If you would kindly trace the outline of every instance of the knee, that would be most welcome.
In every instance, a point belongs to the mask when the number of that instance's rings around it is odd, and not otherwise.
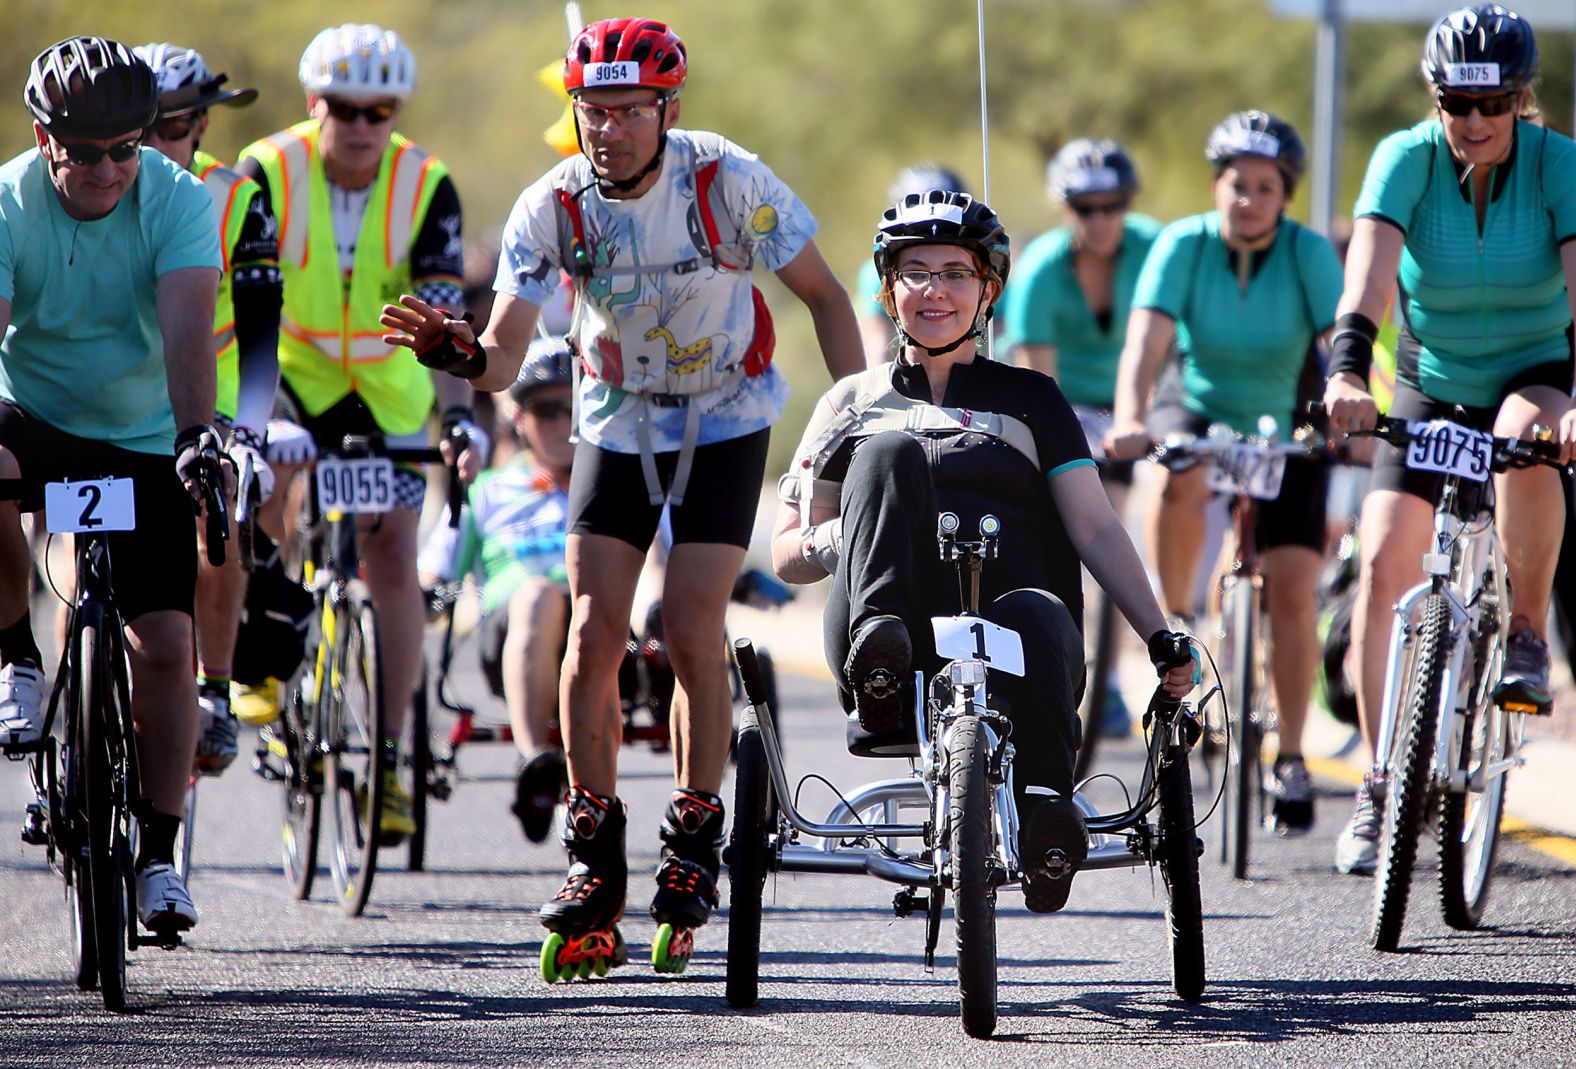
[[[19,478],[21,474],[20,466],[14,454],[4,447],[0,445],[0,478]]]
[[[183,613],[171,611],[161,611],[143,615],[128,626],[129,636],[127,651],[133,666],[140,672],[149,672],[161,675],[190,673],[193,630],[191,618]]]
[[[913,472],[927,472],[928,468],[923,447],[916,439],[901,431],[884,431],[860,441],[850,462],[848,479],[852,479],[863,473],[872,473],[888,478]]]
[[[546,634],[553,630],[562,630],[567,606],[567,599],[564,591],[550,580],[540,576],[525,580],[511,595],[509,606],[509,637],[520,634],[527,638],[535,634]]]
[[[604,665],[621,657],[629,634],[628,621],[615,619],[600,604],[587,597],[583,597],[576,602],[569,627],[566,669],[579,673],[587,661],[592,665]]]
[[[696,671],[704,671],[722,660],[724,649],[724,631],[721,618],[702,613],[665,614],[663,636],[667,652],[676,672],[685,677]]]
[[[1081,670],[1083,653],[1083,641],[1078,627],[1068,607],[1055,595],[1040,589],[1022,588],[1003,595],[993,602],[987,615],[992,621],[1017,632],[1024,643],[1025,664],[1031,664],[1041,657],[1049,655]]]
[[[362,555],[367,566],[369,583],[381,589],[392,589],[405,586],[419,586],[416,567],[417,550],[413,515],[410,521],[392,519],[401,515],[402,510],[397,509],[386,514],[385,525],[373,531],[363,540]]]

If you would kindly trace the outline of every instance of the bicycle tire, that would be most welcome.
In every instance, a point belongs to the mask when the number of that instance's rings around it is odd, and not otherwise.
[[[764,883],[768,872],[769,837],[773,830],[772,795],[763,734],[754,708],[746,706],[737,738],[733,824],[728,847],[728,864],[730,884],[725,996],[730,1006],[741,1008],[755,1006],[758,1000],[760,939],[762,923]]]
[[[1222,832],[1226,837],[1226,856],[1234,879],[1245,880],[1249,875],[1252,835],[1257,820],[1258,794],[1261,789],[1259,771],[1262,741],[1254,711],[1257,698],[1255,691],[1258,606],[1258,589],[1251,581],[1238,577],[1228,588],[1224,597],[1224,616],[1233,639],[1228,671],[1229,699],[1226,818]]]
[[[76,684],[80,698],[78,732],[84,758],[82,768],[86,773],[83,789],[89,891],[92,902],[92,937],[98,969],[98,984],[105,1008],[113,1012],[124,1010],[126,989],[127,919],[123,843],[116,831],[122,818],[115,795],[117,780],[110,723],[118,723],[119,711],[108,665],[105,618],[101,608],[86,603],[77,610],[81,615],[77,641]]]
[[[1430,778],[1436,724],[1450,649],[1450,608],[1442,594],[1430,594],[1423,603],[1407,691],[1404,721],[1398,725],[1394,754],[1388,765],[1388,793],[1380,840],[1369,941],[1376,951],[1396,951],[1405,917],[1418,842],[1430,792]]]
[[[330,796],[333,834],[330,868],[338,903],[345,914],[357,917],[364,912],[375,876],[380,836],[376,826],[383,803],[382,753],[384,742],[384,713],[380,678],[381,660],[374,609],[364,593],[352,593],[338,614],[334,659],[338,684],[328,697],[329,748],[326,793]]]
[[[73,975],[79,991],[97,990],[99,981],[97,952],[94,937],[93,903],[85,841],[78,833],[71,841],[61,843],[61,864],[69,913]],[[82,744],[80,725],[82,721],[80,684],[73,669],[68,677],[68,731],[64,756],[64,781],[58,808],[52,812],[51,832],[58,832],[70,826],[81,828],[85,819],[80,811],[82,786],[87,780],[86,752]]]
[[[1484,657],[1489,651],[1488,635],[1479,635],[1474,644],[1474,680],[1463,738],[1460,768],[1469,778],[1465,792],[1445,791],[1440,799],[1440,887],[1442,911],[1448,925],[1459,930],[1474,930],[1481,925],[1491,885],[1499,844],[1508,769],[1487,776],[1484,771],[1506,760],[1510,744],[1510,715],[1493,701],[1488,693],[1499,673]],[[1482,784],[1480,791],[1471,788],[1474,771]]]
[[[1099,746],[1105,707],[1110,699],[1110,674],[1115,650],[1116,628],[1110,600],[1102,590],[1097,590],[1091,616],[1096,638],[1094,655],[1088,678],[1088,689],[1079,711],[1081,730],[1080,746],[1075,758],[1074,782],[1082,782],[1091,772]]]
[[[410,872],[424,871],[428,827],[430,782],[434,767],[430,729],[430,715],[428,696],[427,668],[424,659],[407,718],[405,744],[401,746],[401,778],[411,802],[411,811],[415,830],[408,840],[407,867]]]
[[[1205,986],[1205,956],[1199,862],[1202,847],[1196,833],[1192,788],[1187,746],[1177,743],[1166,748],[1160,771],[1159,867],[1167,894],[1166,913],[1168,941],[1172,956],[1173,986],[1178,996],[1188,1002],[1200,1000]]]
[[[996,890],[992,875],[995,836],[992,816],[986,739],[978,718],[967,714],[954,721],[947,738],[947,770],[949,789],[949,845],[954,906],[954,918],[961,1017],[964,1031],[973,1038],[986,1038],[993,1034],[998,1020],[995,915]]]

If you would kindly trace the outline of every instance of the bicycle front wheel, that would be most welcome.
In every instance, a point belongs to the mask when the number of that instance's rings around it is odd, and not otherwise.
[[[726,997],[730,1005],[740,1008],[754,1006],[758,999],[759,957],[764,885],[768,870],[769,837],[775,824],[764,737],[754,708],[746,707],[737,738],[734,817],[728,850],[728,865],[730,881]]]
[[[77,610],[82,615],[73,680],[79,700],[77,730],[82,759],[77,768],[84,774],[80,783],[87,848],[87,887],[91,902],[92,942],[97,963],[98,981],[105,1008],[114,1012],[125,1009],[127,934],[124,808],[117,794],[119,782],[115,749],[120,713],[108,662],[111,645],[102,608],[87,603]]]
[[[320,741],[327,727],[322,713],[318,679],[328,674],[328,657],[320,651],[314,623],[314,640],[308,644],[309,659],[290,681],[281,685],[279,715],[273,727],[263,729],[270,755],[282,769],[282,862],[284,874],[296,900],[305,901],[310,897],[316,875],[325,769]]]
[[[384,741],[384,713],[380,677],[381,659],[373,607],[363,594],[352,594],[337,616],[337,630],[328,717],[328,785],[332,816],[331,870],[337,899],[346,915],[358,916],[365,910],[376,869],[384,786],[381,764]]]
[[[1229,703],[1226,819],[1224,823],[1226,854],[1234,878],[1248,879],[1252,831],[1258,819],[1262,738],[1255,710],[1257,673],[1256,654],[1258,616],[1258,588],[1246,579],[1237,579],[1228,586],[1223,597],[1223,616],[1230,634],[1231,650],[1228,662],[1227,698]]]
[[[1416,639],[1404,718],[1398,725],[1392,754],[1387,756],[1388,792],[1380,842],[1370,934],[1371,946],[1380,951],[1396,951],[1404,921],[1420,833],[1429,797],[1435,733],[1451,646],[1451,611],[1443,595],[1433,594],[1424,600]]]
[[[990,1037],[997,1024],[997,975],[995,922],[994,839],[986,737],[977,718],[963,715],[951,727],[947,745],[949,796],[948,818],[961,1015],[965,1033],[976,1038]]]
[[[1205,984],[1205,962],[1203,936],[1203,921],[1198,859],[1203,847],[1196,835],[1192,789],[1187,746],[1177,743],[1167,748],[1160,771],[1160,818],[1159,865],[1167,894],[1166,916],[1173,963],[1173,985],[1178,996],[1186,1001],[1197,1001],[1202,995]]]
[[[412,818],[415,828],[408,841],[408,871],[424,871],[428,826],[430,788],[434,767],[430,729],[427,670],[423,663],[407,717],[404,742],[401,746],[400,778],[410,799]]]

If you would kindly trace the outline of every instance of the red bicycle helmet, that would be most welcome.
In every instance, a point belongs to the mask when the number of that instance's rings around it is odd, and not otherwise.
[[[564,81],[566,90],[571,94],[592,88],[634,87],[654,89],[666,94],[676,93],[683,85],[687,75],[687,51],[680,38],[665,23],[643,18],[617,18],[599,21],[586,26],[572,41],[565,58]]]

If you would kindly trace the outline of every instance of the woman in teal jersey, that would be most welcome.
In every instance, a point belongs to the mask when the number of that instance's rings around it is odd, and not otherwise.
[[[1500,435],[1529,437],[1534,423],[1556,429],[1566,460],[1576,453],[1576,417],[1571,413],[1572,321],[1576,300],[1576,143],[1534,123],[1537,43],[1527,22],[1496,4],[1450,12],[1429,31],[1421,71],[1434,97],[1435,115],[1384,140],[1374,152],[1354,213],[1354,229],[1325,399],[1333,427],[1344,431],[1374,427],[1377,408],[1366,387],[1377,322],[1399,284],[1400,332],[1392,416],[1411,419],[1452,418],[1456,404],[1465,407],[1465,422]],[[1428,541],[1437,481],[1407,471],[1398,450],[1381,447],[1361,519],[1362,569],[1352,628],[1364,736],[1371,747],[1380,717],[1391,604],[1421,577],[1419,561]],[[1548,711],[1551,697],[1543,633],[1562,534],[1563,495],[1556,471],[1533,467],[1496,476],[1502,541],[1510,571],[1514,616],[1497,697]],[[1371,774],[1358,796],[1357,810],[1337,846],[1337,867],[1344,872],[1373,872],[1384,782]]]
[[[1047,164],[1047,192],[1062,208],[1063,225],[1038,237],[1025,248],[1014,283],[1003,294],[1001,352],[1018,365],[1053,376],[1078,415],[1096,457],[1109,424],[1115,393],[1117,367],[1139,271],[1161,227],[1154,219],[1128,211],[1140,185],[1137,169],[1129,153],[1114,140],[1079,138],[1063,146]],[[1130,719],[1122,701],[1114,672],[1100,726],[1101,734],[1120,738],[1130,733]],[[1100,473],[1117,514],[1123,516],[1134,465],[1127,461],[1106,464]]]
[[[1332,325],[1341,284],[1339,261],[1328,239],[1284,217],[1284,207],[1305,167],[1302,141],[1290,124],[1258,110],[1229,115],[1210,135],[1205,152],[1215,169],[1215,211],[1177,221],[1161,231],[1140,274],[1119,369],[1115,412],[1106,452],[1115,457],[1138,457],[1151,445],[1144,421],[1157,371],[1173,341],[1180,352],[1184,395],[1181,407],[1156,413],[1155,436],[1177,430],[1202,435],[1212,423],[1226,423],[1239,433],[1256,434],[1261,417],[1270,416],[1283,434],[1293,427],[1298,384],[1316,338]],[[1313,597],[1322,553],[1327,473],[1321,466],[1295,465],[1288,467],[1279,498],[1260,507],[1257,536],[1272,632],[1271,681],[1280,724],[1279,753],[1270,773],[1273,825],[1283,834],[1301,833],[1313,823],[1312,787],[1301,757],[1301,734],[1318,655]],[[1151,540],[1168,613],[1189,614],[1205,536],[1205,510],[1211,495],[1203,468],[1161,475],[1162,497]]]

